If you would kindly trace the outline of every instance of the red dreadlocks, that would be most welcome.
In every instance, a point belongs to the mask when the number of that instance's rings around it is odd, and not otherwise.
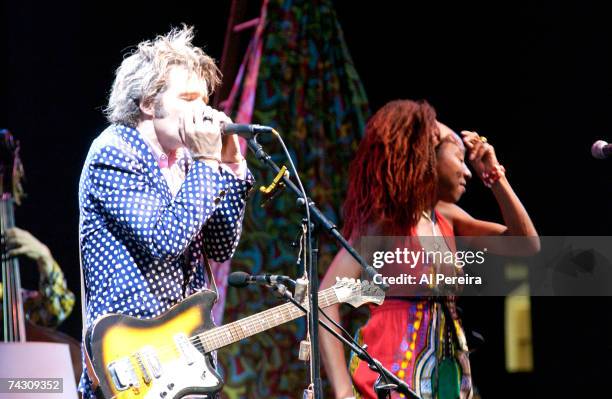
[[[367,123],[364,137],[350,166],[347,197],[344,204],[344,233],[349,236],[364,235],[369,224],[381,227],[381,234],[407,235],[418,221],[422,212],[431,207],[435,199],[437,182],[435,150],[433,136],[437,129],[435,109],[425,101],[396,100],[388,103],[375,114]]]

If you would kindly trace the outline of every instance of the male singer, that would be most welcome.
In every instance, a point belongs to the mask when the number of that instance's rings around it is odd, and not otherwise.
[[[106,112],[111,125],[93,141],[82,172],[79,191],[80,209],[80,242],[87,301],[85,326],[107,313],[120,313],[142,318],[156,317],[186,297],[207,286],[206,258],[222,261],[231,258],[239,240],[247,193],[252,184],[252,177],[241,154],[237,136],[221,137],[221,123],[231,122],[227,116],[207,105],[209,96],[220,81],[220,73],[213,60],[192,43],[193,28],[185,27],[139,44],[117,69]],[[94,397],[89,377],[84,372],[79,388],[87,399]]]

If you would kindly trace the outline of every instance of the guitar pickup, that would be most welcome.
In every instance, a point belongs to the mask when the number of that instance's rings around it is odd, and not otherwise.
[[[137,353],[135,356],[136,359],[139,367],[142,374],[142,377],[145,384],[149,384],[151,382],[151,378],[148,370],[143,361],[141,353]]]
[[[149,373],[156,379],[161,377],[162,371],[162,367],[160,362],[153,347],[146,346],[142,348],[138,355],[143,369],[143,375]]]
[[[189,340],[185,334],[178,334],[174,336],[175,342],[178,349],[182,356],[186,360],[187,365],[191,365],[196,362],[197,358],[196,358],[199,354],[189,341]]]
[[[138,388],[139,386],[138,379],[135,371],[129,358],[125,357],[112,362],[108,366],[108,370],[111,376],[111,378],[117,390],[122,391],[132,387]]]

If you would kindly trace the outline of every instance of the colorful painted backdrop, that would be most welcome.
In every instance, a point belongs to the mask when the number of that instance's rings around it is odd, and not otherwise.
[[[359,141],[369,112],[366,95],[349,53],[330,0],[270,0],[267,7],[265,25],[261,39],[262,49],[257,78],[252,122],[274,126],[281,134],[293,157],[307,192],[330,219],[340,225],[340,208],[345,192],[348,165]],[[303,319],[281,326],[221,350],[219,355],[226,381],[224,396],[228,398],[296,398],[307,385],[307,368],[297,357],[299,343],[306,333],[306,321]],[[243,270],[253,273],[266,273],[297,275],[297,249],[292,244],[300,232],[302,215],[291,192],[284,192],[265,209],[260,207],[262,199],[258,191],[254,191],[249,203],[241,243],[233,261],[232,270]],[[224,323],[233,321],[281,304],[272,294],[259,287],[244,289],[228,288]],[[319,269],[322,276],[336,251],[336,245],[321,234]],[[260,185],[269,184],[274,176],[249,154],[250,167]],[[261,140],[278,165],[287,164],[278,144]],[[234,116],[240,104],[235,104]]]

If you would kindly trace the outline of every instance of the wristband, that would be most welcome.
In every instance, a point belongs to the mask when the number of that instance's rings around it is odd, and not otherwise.
[[[487,171],[483,172],[482,176],[482,180],[486,187],[491,188],[501,177],[505,177],[506,170],[502,165],[496,164],[493,168]]]

